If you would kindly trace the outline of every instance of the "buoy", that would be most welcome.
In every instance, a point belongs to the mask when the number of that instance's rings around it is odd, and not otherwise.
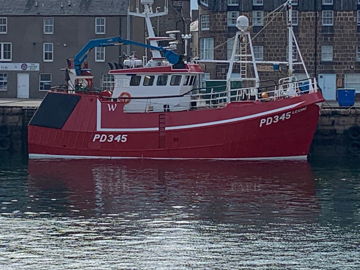
[[[127,92],[122,92],[119,97],[120,101],[121,102],[125,104],[128,104],[131,100],[131,95]]]

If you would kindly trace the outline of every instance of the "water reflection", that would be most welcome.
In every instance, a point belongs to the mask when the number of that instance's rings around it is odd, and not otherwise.
[[[205,219],[220,222],[256,222],[267,221],[280,222],[285,219],[296,219],[303,222],[307,217],[311,219],[318,208],[315,197],[314,178],[309,164],[305,162],[241,162],[201,161],[150,161],[146,160],[110,161],[78,160],[68,161],[29,161],[29,194],[40,199],[37,205],[39,211],[55,211],[62,214],[78,212],[86,216],[94,216],[107,214],[132,215],[143,215],[144,218],[171,213],[181,213],[191,218]]]

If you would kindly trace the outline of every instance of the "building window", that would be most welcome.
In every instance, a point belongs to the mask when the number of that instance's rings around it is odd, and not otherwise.
[[[297,6],[298,4],[298,0],[292,0],[292,4],[293,6]]]
[[[333,60],[333,46],[329,45],[325,45],[321,47],[321,61],[328,62],[334,61]]]
[[[0,91],[7,91],[7,74],[5,73],[0,73]]]
[[[259,11],[257,10],[252,12],[253,26],[263,26],[264,22],[264,13],[263,11]]]
[[[239,4],[239,0],[228,0],[227,3],[228,6],[238,6]]]
[[[356,61],[359,62],[360,62],[360,46],[357,46],[356,57]]]
[[[105,18],[103,17],[96,17],[95,20],[95,34],[105,34],[106,22]]]
[[[263,6],[263,0],[253,0],[253,6]]]
[[[43,61],[46,62],[52,62],[54,57],[53,44],[54,43],[44,43],[43,46]]]
[[[357,10],[357,25],[360,26],[360,10]]]
[[[227,25],[230,26],[236,26],[236,22],[238,17],[239,17],[239,11],[228,11],[227,14]]]
[[[46,91],[50,90],[52,81],[52,75],[49,73],[42,73],[44,74],[40,74],[39,79],[39,90],[42,91]]]
[[[297,10],[292,10],[292,25],[294,26],[298,26],[299,18],[299,14]]]
[[[227,41],[227,59],[231,59],[233,48],[235,40],[234,38],[229,38]],[[235,54],[239,55],[240,53],[240,47],[238,42]],[[235,58],[236,60],[236,57]]]
[[[0,42],[0,61],[11,61],[12,59],[12,43],[8,42]]]
[[[296,46],[294,45],[292,48],[293,54],[292,52],[292,57],[293,61],[297,61],[298,59],[298,54]],[[288,53],[288,46],[286,46],[286,58],[287,62],[289,60]]]
[[[323,10],[322,13],[322,25],[325,26],[333,26],[334,14],[333,10]]]
[[[322,4],[325,5],[333,5],[333,0],[322,0]]]
[[[201,25],[200,23],[201,30],[209,30],[210,28],[210,15],[201,15],[200,19]]]
[[[0,34],[6,34],[7,32],[7,18],[5,17],[0,17]]]
[[[263,61],[264,59],[264,47],[262,46],[253,46],[254,52],[254,56],[256,61]]]
[[[105,62],[105,47],[95,47],[95,62]]]
[[[102,90],[113,90],[114,88],[114,75],[110,74],[104,74],[102,78]]]
[[[54,18],[50,17],[48,18],[44,18],[43,21],[43,33],[46,34],[53,34],[54,32]]]
[[[210,60],[214,59],[214,39],[212,38],[201,38],[200,41],[200,59],[206,59]]]

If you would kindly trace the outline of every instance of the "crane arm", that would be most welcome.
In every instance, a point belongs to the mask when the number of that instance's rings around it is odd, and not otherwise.
[[[162,47],[158,47],[134,41],[123,39],[120,37],[113,37],[111,38],[107,38],[95,39],[91,40],[75,55],[74,60],[74,66],[77,76],[81,75],[81,66],[87,57],[88,52],[92,49],[96,47],[102,47],[122,45],[133,45],[145,48],[152,50],[156,50],[162,52],[165,58],[172,64],[178,64],[181,60],[181,56],[173,52]]]

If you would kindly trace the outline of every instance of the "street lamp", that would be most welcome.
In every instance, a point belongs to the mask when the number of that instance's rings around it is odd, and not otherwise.
[[[181,36],[182,38],[185,42],[185,51],[184,56],[186,57],[188,53],[188,42],[192,37],[192,35],[190,34],[182,34]]]

